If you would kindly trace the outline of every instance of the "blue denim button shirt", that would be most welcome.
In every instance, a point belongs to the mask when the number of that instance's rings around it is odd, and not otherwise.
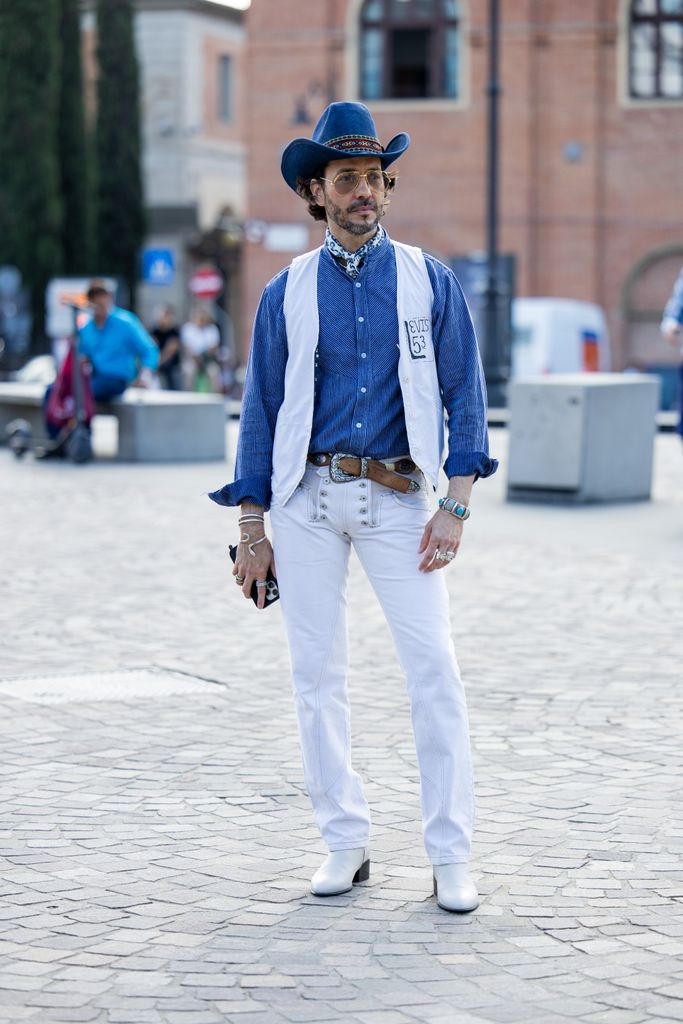
[[[319,336],[314,411],[309,451],[340,451],[381,459],[408,454],[409,448],[398,371],[399,356],[395,251],[388,238],[370,252],[354,281],[324,247],[320,255],[318,273]],[[447,476],[490,476],[499,464],[488,456],[485,382],[471,317],[456,277],[444,264],[426,254],[426,264],[434,293],[433,312],[433,339],[438,376],[448,420],[448,454],[444,467]],[[283,400],[287,342],[283,305],[288,269],[283,270],[266,286],[255,319],[243,398],[234,482],[208,495],[219,504],[231,506],[248,499],[268,509],[271,497],[272,451],[277,415]]]

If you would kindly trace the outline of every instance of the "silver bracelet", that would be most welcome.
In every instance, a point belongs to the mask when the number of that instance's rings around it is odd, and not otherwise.
[[[247,545],[249,554],[253,557],[255,557],[255,553],[253,549],[256,545],[261,543],[267,539],[266,535],[252,542],[250,540],[250,535],[246,533],[242,533],[240,537],[240,542]]]
[[[470,508],[453,498],[443,497],[438,500],[439,509],[452,515],[456,518],[464,521],[470,517]]]

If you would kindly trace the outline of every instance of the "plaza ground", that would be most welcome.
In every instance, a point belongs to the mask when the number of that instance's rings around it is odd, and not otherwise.
[[[683,822],[681,811],[683,452],[675,434],[658,435],[652,502],[577,508],[505,503],[505,431],[492,431],[492,452],[502,459],[498,475],[477,483],[463,547],[448,573],[454,635],[469,700],[477,799],[472,873],[484,898],[475,914],[450,916],[436,907],[420,834],[418,780],[405,687],[379,607],[355,560],[350,577],[351,691],[355,759],[374,813],[371,881],[338,898],[315,899],[307,885],[323,853],[303,786],[280,609],[258,613],[232,583],[226,545],[236,537],[236,513],[213,505],[204,494],[232,477],[231,466],[22,463],[0,449],[1,639],[0,1022],[90,1022],[97,1024],[323,1024],[492,1024],[498,1022],[635,1024],[683,1020]]]

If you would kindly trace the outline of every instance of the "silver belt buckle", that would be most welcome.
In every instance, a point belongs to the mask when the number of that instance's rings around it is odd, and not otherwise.
[[[359,479],[366,478],[368,471],[368,459],[354,455],[350,453],[337,452],[331,456],[330,467],[330,478],[333,482],[338,483],[346,482]],[[360,458],[361,470],[359,475],[348,474],[339,468],[339,461],[345,457],[354,458]]]

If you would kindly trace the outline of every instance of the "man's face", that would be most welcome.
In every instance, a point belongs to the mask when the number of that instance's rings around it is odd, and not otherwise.
[[[95,318],[99,321],[106,319],[109,315],[113,304],[113,299],[109,294],[103,293],[99,293],[92,297],[91,304]]]
[[[333,182],[338,175],[356,171],[365,174],[372,171],[382,173],[382,165],[378,157],[351,157],[330,162],[325,169],[324,180],[314,181],[311,185],[311,191],[318,203],[325,208],[328,223],[332,222],[348,233],[359,236],[373,233],[383,215],[386,202],[386,193],[383,189],[375,190],[370,188],[365,178],[361,177],[355,188],[347,193],[340,193]],[[343,178],[337,181],[341,188]]]

